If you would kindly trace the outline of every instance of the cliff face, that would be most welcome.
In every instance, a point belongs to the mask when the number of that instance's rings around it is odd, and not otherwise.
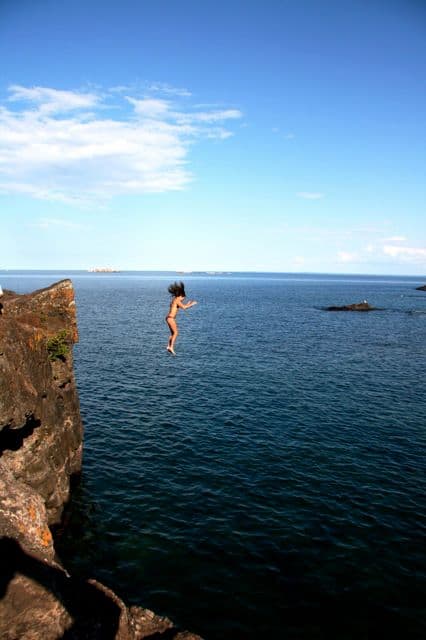
[[[7,518],[3,499],[0,515],[3,533],[10,534],[27,548],[43,549],[47,557],[53,557],[53,547],[48,525],[59,522],[63,506],[69,500],[70,476],[79,472],[81,467],[83,432],[73,371],[72,346],[78,339],[74,296],[72,283],[68,280],[30,295],[18,295],[6,291],[2,298],[2,314],[0,318],[0,433],[1,497],[5,496],[5,483],[9,484],[16,498],[8,503],[15,516]],[[58,335],[62,341],[65,355],[55,354],[53,350]],[[23,497],[25,501],[18,501],[17,491]]]
[[[78,339],[74,293],[71,281],[65,280],[32,294],[19,295],[7,290],[0,299],[0,624],[0,637],[4,640],[45,640],[89,638],[97,639],[137,640],[167,631],[167,638],[198,638],[194,635],[178,631],[169,620],[139,607],[128,608],[111,590],[93,580],[76,580],[66,572],[56,555],[50,525],[60,522],[63,506],[70,498],[70,479],[81,470],[83,433],[73,369],[72,346]]]

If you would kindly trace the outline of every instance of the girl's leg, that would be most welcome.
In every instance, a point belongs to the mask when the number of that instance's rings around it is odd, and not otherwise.
[[[178,330],[177,325],[174,319],[172,318],[167,318],[166,321],[169,327],[170,332],[171,334],[169,338],[168,343],[167,350],[173,354],[174,355],[175,355],[174,348],[174,344],[178,334]]]
[[[174,352],[174,344],[178,335],[179,331],[178,333],[177,325],[176,328],[174,332],[171,337],[170,344],[171,350],[173,354]]]

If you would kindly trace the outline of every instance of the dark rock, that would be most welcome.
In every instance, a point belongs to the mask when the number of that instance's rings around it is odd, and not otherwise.
[[[426,285],[424,285],[417,287],[416,290],[425,291],[426,291]]]
[[[60,521],[63,506],[70,498],[70,477],[81,470],[83,431],[73,369],[72,346],[78,339],[74,294],[71,281],[65,280],[45,289],[26,295],[18,295],[6,290],[2,296],[3,312],[0,318],[0,417],[0,453],[2,464],[11,471],[16,479],[35,490],[44,501],[49,526]],[[49,359],[47,346],[51,338],[63,332],[66,338],[68,353],[65,361]],[[65,380],[69,384],[60,387]]]
[[[3,640],[55,640],[61,638],[71,640],[137,640],[156,637],[195,640],[200,639],[197,635],[179,631],[171,621],[139,607],[128,608],[114,592],[92,579],[80,580],[68,575],[57,556],[50,527],[60,522],[64,506],[69,501],[71,481],[81,471],[83,430],[73,369],[72,346],[78,338],[73,287],[69,279],[30,294],[21,295],[5,290],[1,298],[0,333],[0,636]]]
[[[363,302],[340,306],[331,306],[326,308],[326,310],[331,311],[356,311],[363,312],[377,310],[377,308],[370,305],[367,301],[363,301]]]

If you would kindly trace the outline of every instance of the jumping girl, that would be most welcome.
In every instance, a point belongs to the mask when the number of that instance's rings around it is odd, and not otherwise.
[[[174,344],[178,335],[178,330],[176,322],[176,316],[179,309],[183,309],[185,310],[197,304],[197,301],[189,301],[186,303],[182,303],[186,295],[183,282],[179,283],[175,282],[168,287],[168,292],[174,297],[171,299],[169,312],[165,319],[171,334],[168,343],[167,349],[171,354],[176,355],[174,349]]]

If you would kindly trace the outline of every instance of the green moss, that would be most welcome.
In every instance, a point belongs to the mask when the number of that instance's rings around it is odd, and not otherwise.
[[[53,361],[59,359],[64,361],[70,350],[68,338],[68,334],[67,330],[62,330],[48,340],[46,344],[49,356],[49,360]]]

